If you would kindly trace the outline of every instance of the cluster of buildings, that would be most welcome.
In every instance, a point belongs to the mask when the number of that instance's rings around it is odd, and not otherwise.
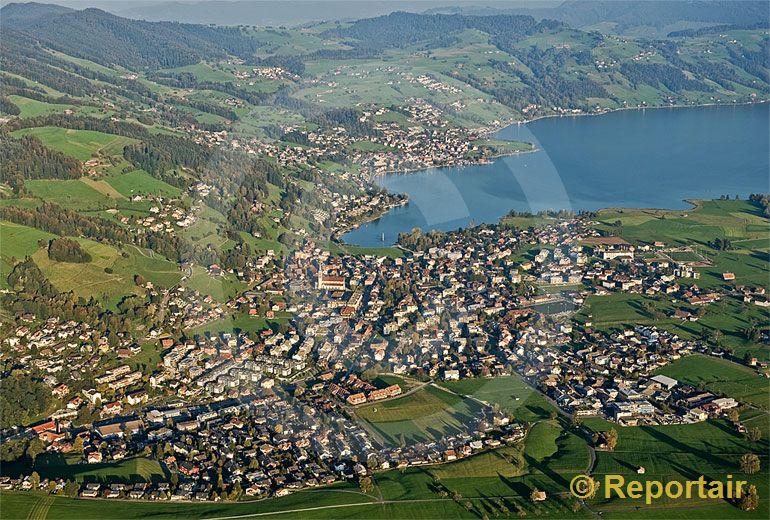
[[[244,332],[238,334],[227,333],[211,336],[202,335],[178,342],[171,338],[162,339],[161,344],[164,349],[161,366],[149,379],[150,387],[173,391],[182,397],[221,396],[234,397],[251,394],[258,388],[271,388],[276,380],[285,381],[307,368],[306,360],[309,349],[306,342],[301,341],[295,330],[282,334],[267,330],[254,339]]]
[[[50,451],[82,453],[83,462],[97,463],[137,456],[154,457],[175,475],[174,481],[138,488],[107,485],[80,488],[82,496],[184,500],[216,500],[240,495],[277,496],[343,479],[357,479],[373,470],[447,462],[524,438],[525,427],[485,405],[463,431],[432,441],[419,440],[395,446],[374,435],[356,418],[355,407],[401,397],[404,387],[364,377],[363,372],[417,375],[426,382],[517,374],[574,416],[601,416],[623,425],[690,423],[718,416],[739,405],[736,401],[691,387],[659,374],[661,368],[685,355],[720,353],[700,343],[648,325],[610,333],[594,330],[590,317],[577,324],[571,316],[586,296],[622,292],[671,295],[683,303],[674,316],[686,320],[698,319],[698,309],[725,296],[721,291],[698,289],[693,268],[659,253],[664,245],[634,246],[602,235],[582,216],[524,229],[502,223],[453,233],[411,234],[402,238],[403,257],[331,253],[307,239],[283,260],[261,265],[262,281],[223,305],[186,287],[160,291],[147,287],[162,308],[162,323],[147,331],[158,343],[159,365],[139,368],[127,362],[104,364],[101,357],[114,352],[127,360],[138,353],[130,337],[106,340],[83,324],[50,319],[38,325],[32,315],[4,344],[25,365],[45,373],[45,382],[64,408],[24,432],[42,439]],[[278,328],[193,335],[165,334],[167,330],[184,331],[230,313],[268,319],[291,315]],[[733,291],[747,302],[766,301],[763,289],[740,287]],[[79,420],[83,409],[95,411],[90,422]],[[83,385],[73,385],[77,371],[88,377]]]
[[[197,220],[197,215],[200,210],[200,206],[194,206],[187,208],[180,205],[178,199],[170,199],[159,196],[134,195],[131,199],[135,203],[148,202],[154,204],[149,207],[147,215],[134,216],[120,215],[120,209],[110,209],[106,211],[113,214],[123,224],[130,226],[135,230],[148,230],[158,232],[175,233],[178,228],[187,228],[195,224]]]
[[[263,67],[254,67],[249,70],[237,70],[233,72],[235,77],[240,80],[248,80],[251,78],[258,78],[272,80],[285,80],[298,81],[300,77],[281,67],[261,66]],[[252,80],[247,83],[251,86],[255,84]]]
[[[624,425],[651,425],[695,422],[706,419],[714,414],[703,414],[697,406],[683,407],[671,390],[676,384],[673,380],[656,374],[659,369],[684,356],[706,352],[706,347],[696,342],[684,340],[676,335],[650,326],[640,326],[615,333],[602,333],[585,326],[566,337],[552,336],[541,343],[538,339],[543,336],[525,335],[502,355],[522,375],[534,386],[550,397],[563,409],[579,417],[590,416],[601,416]]]

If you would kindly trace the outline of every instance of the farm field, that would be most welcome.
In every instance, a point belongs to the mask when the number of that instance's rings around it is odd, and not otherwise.
[[[595,432],[615,428],[618,433],[618,444],[613,452],[597,451],[597,464],[594,474],[600,479],[606,474],[626,475],[627,479],[668,481],[673,479],[681,481],[696,479],[702,474],[709,480],[727,480],[727,475],[756,484],[761,490],[766,484],[766,474],[746,475],[740,473],[738,463],[741,455],[748,452],[760,454],[763,467],[767,467],[767,437],[758,443],[748,441],[725,421],[710,421],[689,425],[621,427],[599,419],[586,419],[584,425]],[[666,517],[666,511],[673,511],[672,518],[716,518],[723,515],[728,518],[737,517],[738,511],[734,506],[723,501],[693,499],[689,500],[660,499],[650,508],[645,508],[645,515],[661,518]],[[629,510],[637,512],[636,506],[642,505],[643,501],[614,498],[606,501],[601,494],[591,502],[591,506],[603,512],[605,516],[617,518]],[[769,500],[760,491],[760,508],[746,517],[758,518],[767,517]],[[636,472],[640,466],[646,468],[643,476]]]
[[[717,237],[735,240],[744,239],[765,238],[768,227],[768,220],[762,216],[760,209],[750,202],[739,200],[709,200],[705,201],[695,201],[696,207],[686,210],[632,209],[607,209],[598,212],[598,219],[602,227],[633,242],[644,242],[651,243],[657,240],[665,242],[667,246],[689,245],[695,242],[703,245]]]
[[[159,195],[164,196],[177,197],[181,194],[181,190],[162,181],[141,170],[135,170],[130,172],[111,176],[105,180],[116,190],[125,197],[130,197],[137,194],[148,195]]]
[[[161,286],[172,286],[181,278],[181,274],[174,263],[170,262],[155,254],[151,256],[137,247],[126,246],[122,251],[110,245],[91,241],[86,239],[76,238],[81,245],[92,257],[92,261],[85,263],[73,263],[52,261],[48,256],[47,250],[43,249],[39,250],[32,255],[33,260],[56,288],[62,291],[72,291],[80,297],[87,298],[106,299],[108,303],[115,304],[124,296],[131,294],[139,294],[140,290],[134,283],[134,274],[141,274],[145,279]]]
[[[64,153],[82,161],[86,161],[99,152],[109,155],[120,152],[125,145],[136,142],[135,139],[114,135],[96,131],[68,129],[55,127],[37,127],[21,129],[11,133],[16,136],[29,135],[36,136],[43,144],[50,148]]]
[[[675,361],[659,370],[658,373],[666,375],[688,384],[695,386],[703,385],[705,389],[720,394],[724,394],[739,401],[751,404],[770,411],[770,380],[757,374],[754,370],[731,362],[701,355],[693,355]]]
[[[457,393],[485,402],[491,406],[497,405],[514,415],[517,420],[531,422],[548,418],[555,409],[552,404],[538,392],[525,383],[518,375],[490,378],[465,379],[459,381],[443,382],[439,384]]]

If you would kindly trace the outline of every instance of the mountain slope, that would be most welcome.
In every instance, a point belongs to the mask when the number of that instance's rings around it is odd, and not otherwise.
[[[98,9],[86,9],[82,11],[58,11],[51,6],[43,13],[39,3],[31,9],[32,14],[24,18],[25,9],[29,4],[10,4],[0,11],[4,31],[8,29],[23,31],[51,48],[75,57],[84,58],[106,66],[117,65],[130,69],[145,68],[172,67],[193,64],[205,58],[212,59],[221,58],[228,54],[245,56],[254,52],[257,43],[234,28],[224,28],[166,22],[146,22],[122,18]],[[6,18],[6,10],[11,6],[11,16]]]
[[[18,29],[23,29],[43,19],[73,12],[73,9],[53,4],[45,4],[33,2],[27,3],[11,3],[4,6],[0,9],[0,22],[5,27],[14,27]]]
[[[728,25],[750,25],[760,22],[766,22],[770,16],[770,4],[762,0],[568,0],[556,7],[532,8],[507,8],[476,6],[478,7],[453,7],[430,9],[426,13],[448,13],[474,15],[527,14],[539,19],[555,19],[577,28],[586,28],[605,23],[605,30],[614,24],[613,32],[622,33],[641,27],[652,27],[661,28],[678,23]]]

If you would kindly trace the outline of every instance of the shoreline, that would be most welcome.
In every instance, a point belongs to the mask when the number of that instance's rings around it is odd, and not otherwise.
[[[551,114],[540,116],[530,120],[514,121],[495,129],[491,129],[487,132],[480,132],[480,136],[487,137],[515,124],[523,124],[532,123],[544,118],[596,116],[601,116],[616,112],[636,110],[637,111],[649,109],[680,109],[684,108],[695,109],[710,107],[720,107],[758,105],[765,105],[770,104],[770,99],[760,99],[762,100],[736,103],[712,103],[689,105],[666,105],[643,107],[625,107],[607,110],[600,113],[562,114]],[[436,168],[460,168],[482,164],[478,163],[473,163],[410,169],[384,172],[371,175],[372,183],[378,176],[391,175],[401,175],[426,171]],[[389,213],[392,208],[388,208],[376,217],[361,222],[355,226],[349,228],[337,236],[335,241],[343,245],[362,247],[355,244],[350,244],[344,240],[344,235],[364,225],[377,221]],[[627,209],[657,211],[684,211],[688,208],[635,208],[629,207],[625,208],[607,207],[596,210],[595,212]],[[534,143],[529,143],[534,147],[530,150],[499,154],[489,157],[489,159],[498,159],[504,157],[536,152],[540,150]],[[697,199],[681,199],[683,203],[690,204],[694,210],[699,206]],[[407,194],[404,203],[398,206],[408,205],[409,198]],[[388,247],[396,247],[398,243],[392,243]]]
[[[643,110],[652,109],[656,110],[663,109],[679,109],[694,108],[717,107],[740,106],[766,104],[770,103],[770,98],[753,101],[748,101],[728,103],[720,103],[682,104],[665,105],[633,106],[608,109],[601,112],[587,112],[567,114],[547,114],[535,117],[531,119],[517,120],[511,120],[510,123],[490,132],[490,134],[498,132],[505,128],[514,124],[527,124],[536,122],[543,119],[569,117],[579,117],[592,116],[596,117],[618,112],[637,110]]]
[[[529,119],[518,120],[514,119],[507,120],[504,124],[484,130],[479,132],[479,137],[487,138],[515,124],[524,125],[536,122],[540,120],[556,118],[597,117],[619,112],[636,110],[641,111],[649,109],[659,110],[664,109],[678,109],[716,107],[741,106],[765,104],[770,104],[770,98],[757,101],[751,101],[736,103],[711,103],[688,105],[678,104],[612,108],[601,112],[588,112],[569,114],[548,114]],[[472,166],[486,163],[476,162],[459,163],[428,167],[408,168],[374,173],[370,174],[372,180],[380,176],[408,174],[430,170],[436,168],[446,168]],[[485,159],[495,159],[529,153],[533,153],[540,150],[534,143],[523,141],[517,141],[531,145],[533,149],[490,155]]]
[[[532,147],[530,150],[523,150],[510,152],[506,152],[490,155],[484,158],[488,162],[476,161],[472,161],[426,167],[399,169],[401,170],[391,170],[375,173],[371,175],[372,181],[378,177],[390,175],[397,175],[408,174],[426,171],[433,169],[448,168],[460,168],[470,166],[482,165],[491,163],[495,159],[536,152],[540,149],[532,143],[521,141],[509,141],[512,142],[520,142],[528,144]]]

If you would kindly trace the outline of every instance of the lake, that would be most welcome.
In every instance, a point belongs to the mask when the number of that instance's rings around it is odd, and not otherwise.
[[[620,111],[600,116],[546,118],[524,125],[512,125],[498,132],[497,137],[535,143],[537,152],[499,158],[490,164],[440,168],[404,174],[389,174],[378,178],[377,183],[390,191],[409,194],[409,204],[392,210],[381,218],[349,232],[343,238],[345,242],[363,246],[379,246],[394,243],[399,233],[419,227],[425,230],[450,230],[481,223],[496,222],[512,209],[535,212],[548,209],[593,210],[609,207],[647,207],[681,209],[687,206],[683,199],[714,198],[725,195],[746,197],[749,193],[770,191],[770,104],[636,110]]]

